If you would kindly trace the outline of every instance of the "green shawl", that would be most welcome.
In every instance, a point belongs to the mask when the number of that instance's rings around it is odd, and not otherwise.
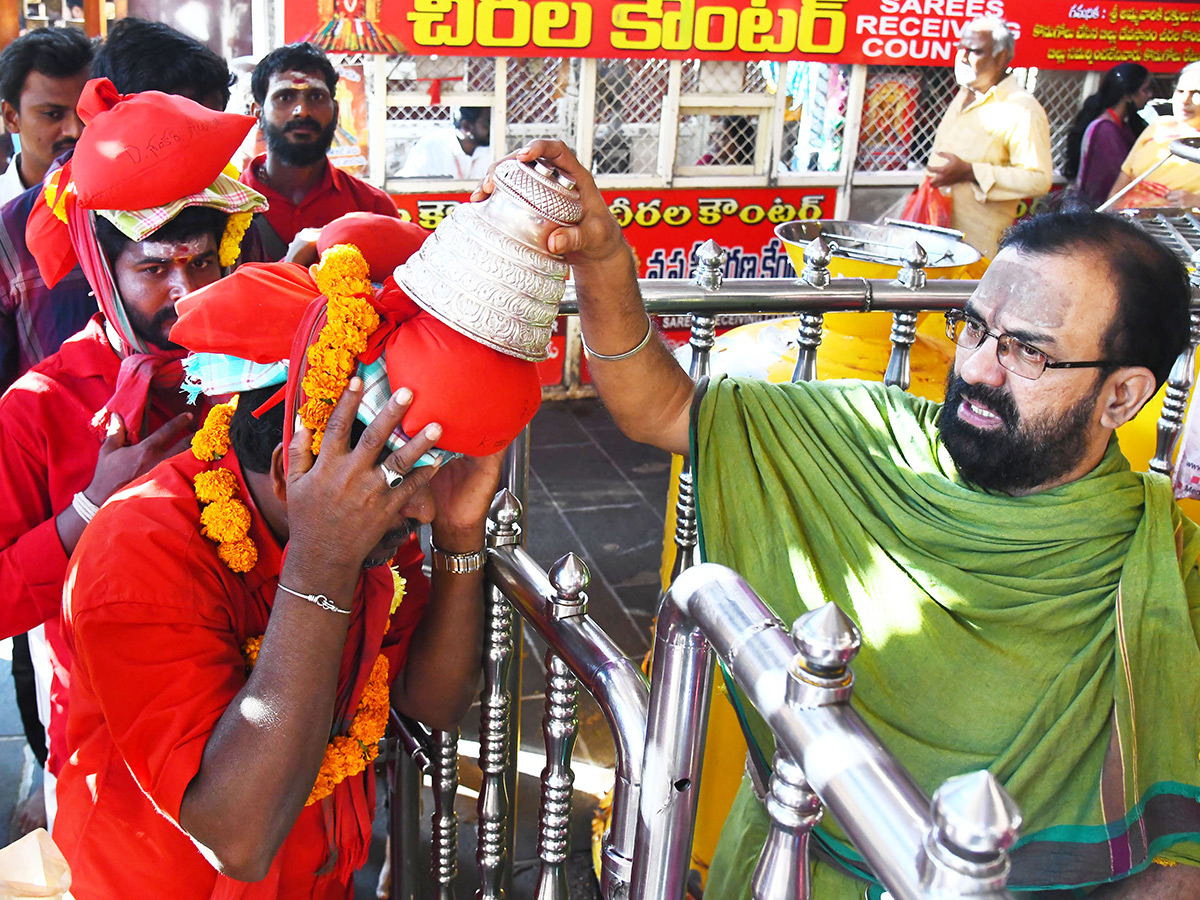
[[[1076,888],[1128,876],[1158,857],[1200,866],[1200,652],[1196,636],[1200,622],[1200,532],[1175,506],[1167,478],[1131,471],[1114,440],[1097,469],[1072,484],[1019,498],[976,489],[958,475],[936,432],[937,405],[881,384],[843,381],[791,385],[717,377],[698,405],[692,436],[703,558],[737,569],[785,622],[831,599],[856,621],[863,636],[852,703],[929,794],[948,777],[988,767],[1020,804],[1026,825],[1014,856],[1010,888],[1031,890]],[[709,884],[717,898],[745,897],[769,820],[744,784],[716,851]],[[814,867],[814,900],[862,897],[869,872],[828,815],[816,832],[826,863]],[[769,762],[774,746],[769,730],[739,692],[731,692],[753,751]]]

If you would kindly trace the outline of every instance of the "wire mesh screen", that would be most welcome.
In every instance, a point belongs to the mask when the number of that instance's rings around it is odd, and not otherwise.
[[[937,127],[956,90],[952,68],[880,66],[869,68],[856,163],[858,171],[910,171],[922,169],[927,161]]]
[[[750,166],[754,164],[759,119],[758,115],[725,115],[696,114],[681,116],[679,123],[679,136],[676,161],[677,166]]]
[[[1032,68],[1015,72],[1027,91],[1032,92],[1048,115],[1055,172],[1060,172],[1064,161],[1066,141],[1071,124],[1081,105],[1083,85],[1087,76],[1086,72],[1041,70]]]
[[[460,104],[456,97],[468,92],[492,93],[495,86],[495,60],[490,58],[403,56],[388,58],[386,81],[387,94],[386,159],[385,178],[400,177],[410,151],[417,141],[433,129],[452,127],[452,108]],[[420,99],[408,98],[402,102],[399,94],[421,94]],[[440,104],[436,106],[430,104],[430,94],[439,95]]]
[[[787,98],[784,118],[782,151],[779,166],[781,172],[826,172],[838,170],[841,160],[851,66],[834,65],[812,62],[792,62],[787,64],[781,83],[779,79],[779,63],[765,63],[762,68],[769,82],[786,92]]]
[[[685,60],[682,65],[681,80],[681,93],[686,94],[764,94],[768,92],[767,80],[758,64],[754,62],[730,60]]]
[[[648,175],[656,172],[661,128],[663,100],[667,92],[670,63],[664,59],[601,59],[597,63],[596,125],[594,135],[593,166],[595,174],[619,174]]]
[[[507,153],[536,138],[558,139],[572,147],[576,146],[579,99],[579,76],[581,61],[550,57],[546,58],[509,58],[507,65]]]

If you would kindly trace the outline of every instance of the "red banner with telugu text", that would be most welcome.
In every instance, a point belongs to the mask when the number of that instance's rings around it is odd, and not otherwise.
[[[796,219],[833,218],[836,188],[798,188],[738,188],[734,190],[709,189],[635,190],[604,191],[604,195],[635,253],[640,277],[682,279],[692,276],[696,251],[711,238],[726,251],[725,277],[795,277],[795,270],[780,240],[774,234],[775,225]],[[458,203],[467,201],[465,194],[394,194],[402,217],[432,231]],[[558,326],[551,338],[550,358],[538,365],[543,384],[553,385],[561,382],[565,337]],[[670,342],[685,343],[688,337],[686,316],[660,317],[659,326]],[[762,318],[756,315],[725,315],[718,317],[718,330]]]
[[[284,33],[287,41],[336,32],[344,41],[369,32],[386,33],[410,53],[473,56],[546,56],[618,58],[653,57],[950,66],[963,25],[981,14],[1002,16],[1019,33],[1015,65],[1057,69],[1106,69],[1122,61],[1139,61],[1153,71],[1172,72],[1200,57],[1200,5],[1193,2],[1120,2],[1081,0],[403,0],[356,0],[349,13],[325,0],[286,0]]]

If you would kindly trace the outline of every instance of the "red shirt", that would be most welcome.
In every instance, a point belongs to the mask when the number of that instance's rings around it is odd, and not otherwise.
[[[45,621],[54,671],[52,684],[48,767],[56,775],[63,762],[70,656],[60,634],[59,621],[67,559],[53,518],[69,506],[75,493],[85,489],[92,480],[103,436],[91,421],[112,395],[121,363],[105,336],[102,317],[97,313],[81,331],[63,343],[60,349],[19,378],[0,398],[0,433],[3,437],[0,474],[0,638],[20,634]],[[146,435],[188,407],[183,394],[154,392],[148,405]]]
[[[264,215],[285,246],[305,227],[321,227],[349,212],[363,211],[398,217],[399,213],[395,203],[386,192],[342,171],[327,162],[323,180],[307,194],[298,205],[274,190],[256,176],[256,170],[265,164],[266,154],[254,158],[241,174],[240,181],[261,193],[268,199],[269,207]]]
[[[327,870],[332,845],[341,856],[351,852],[343,841],[350,817],[340,818],[339,794],[373,811],[373,769],[338,784],[332,797],[305,807],[278,853],[266,880],[249,885],[219,875],[177,823],[184,791],[199,770],[205,745],[217,722],[247,679],[241,644],[266,632],[283,552],[253,504],[233,452],[214,464],[201,463],[187,450],[115,496],[90,524],[73,556],[64,603],[64,631],[75,652],[68,740],[73,754],[59,777],[55,839],[72,868],[72,893],[88,900],[128,900],[142,897],[199,898],[349,898],[352,880]],[[216,544],[201,535],[192,479],[196,471],[220,466],[236,473],[240,498],[252,511],[251,537],[260,552],[256,567],[237,575],[218,560]],[[353,710],[376,653],[363,650],[365,607],[385,616],[392,597],[391,573],[383,566],[364,573],[356,596],[338,693],[354,685],[346,701]],[[428,583],[420,573],[421,547],[413,540],[401,550],[407,592],[382,643],[393,675],[403,664],[410,638],[428,598]],[[370,841],[369,818],[362,840]]]

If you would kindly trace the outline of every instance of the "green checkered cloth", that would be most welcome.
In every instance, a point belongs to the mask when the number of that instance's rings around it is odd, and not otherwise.
[[[265,197],[253,189],[222,173],[209,187],[197,193],[186,196],[166,205],[137,210],[95,210],[97,214],[105,218],[132,241],[139,242],[177,216],[184,208],[192,206],[210,206],[228,214],[244,212],[257,212],[265,210],[268,205]]]

